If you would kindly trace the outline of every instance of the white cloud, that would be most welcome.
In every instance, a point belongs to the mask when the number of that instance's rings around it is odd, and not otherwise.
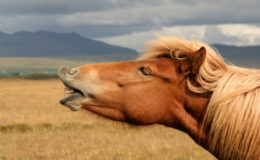
[[[184,38],[189,39],[197,39],[210,44],[215,43],[225,44],[240,45],[259,45],[260,43],[259,38],[260,40],[260,26],[255,25],[243,24],[223,24],[219,25],[191,25],[181,26],[167,27],[163,27],[159,30],[154,30],[134,33],[125,35],[109,37],[99,38],[101,40],[107,43],[133,48],[140,51],[144,50],[144,43],[149,40],[155,39],[157,35],[171,36],[175,36]]]
[[[259,39],[260,37],[260,27],[259,25],[241,24],[228,24],[224,25],[218,25],[218,27],[223,33],[223,34],[231,36],[237,37],[241,40],[236,44],[239,45],[245,45],[243,44],[252,45],[259,45],[260,43]]]
[[[166,36],[174,36],[186,38],[191,39],[202,39],[204,36],[205,25],[196,25],[192,26],[183,26],[167,27],[163,27],[159,30],[154,30],[141,32],[137,32],[125,35],[116,36],[112,37],[99,38],[98,40],[101,40],[107,43],[133,48],[140,51],[144,49],[145,42],[149,40],[155,39],[156,37],[161,35]]]

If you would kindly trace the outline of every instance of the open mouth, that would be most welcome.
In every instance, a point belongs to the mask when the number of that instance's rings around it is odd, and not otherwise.
[[[70,96],[72,94],[78,93],[82,95],[83,96],[84,96],[82,92],[79,90],[78,89],[66,86],[65,85],[64,92],[65,96]]]
[[[80,109],[81,107],[81,102],[84,97],[84,94],[79,90],[75,88],[68,86],[65,84],[64,95],[64,99],[63,97],[60,101],[61,104],[66,106],[70,108],[71,110],[76,111]]]

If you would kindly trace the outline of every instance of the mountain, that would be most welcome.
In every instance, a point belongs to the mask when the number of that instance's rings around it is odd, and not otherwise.
[[[213,47],[215,47],[224,58],[227,62],[231,62],[231,63],[239,66],[246,67],[260,68],[260,46],[237,46],[218,44],[214,44]]]
[[[17,32],[13,34],[7,34],[0,31],[0,57],[65,57],[86,56],[90,56],[116,54],[132,54],[136,57],[137,53],[135,50],[123,47],[115,46],[111,45],[98,41],[83,37],[75,33],[58,33],[46,31],[32,32],[27,32],[21,31],[23,32]]]
[[[232,60],[241,60],[246,59],[244,60],[253,59],[257,59],[259,62],[260,64],[260,46],[235,46],[229,45],[217,44],[213,44],[214,47],[219,51],[221,55],[227,59]]]
[[[98,41],[83,37],[75,33],[59,33],[46,31],[30,32],[21,31],[11,34],[7,34],[0,31],[0,57],[47,57],[72,58],[79,59],[82,57],[93,58],[98,57],[100,61],[100,59],[105,59],[109,61],[120,60],[134,59],[137,55],[136,51],[128,48],[111,45]],[[260,66],[260,46],[237,46],[218,44],[212,44],[220,53],[225,59],[232,62],[232,63],[239,64],[251,65],[252,62],[255,65]]]

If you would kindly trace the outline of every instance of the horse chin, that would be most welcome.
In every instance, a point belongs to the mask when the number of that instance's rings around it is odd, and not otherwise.
[[[65,106],[69,108],[73,111],[77,111],[81,109],[81,103],[84,98],[85,98],[81,93],[77,92],[74,92],[68,95],[64,95],[66,96],[60,100],[60,103]]]

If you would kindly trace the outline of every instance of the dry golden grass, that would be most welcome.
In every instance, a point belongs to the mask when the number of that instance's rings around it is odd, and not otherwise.
[[[86,111],[73,112],[57,103],[63,95],[63,85],[57,80],[34,80],[12,79],[0,79],[1,92],[0,93],[0,160],[96,160],[214,160],[212,156],[200,147],[195,144],[187,135],[176,130],[159,125],[155,125],[143,127],[135,127],[101,118]]]

